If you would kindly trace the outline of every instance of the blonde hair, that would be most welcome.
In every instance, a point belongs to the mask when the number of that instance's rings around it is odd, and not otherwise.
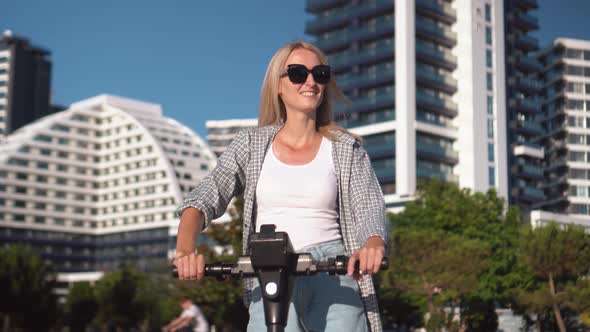
[[[313,52],[318,58],[321,64],[328,64],[327,58],[320,49],[313,45],[304,41],[295,41],[289,43],[278,50],[271,59],[267,68],[261,91],[260,109],[258,123],[259,127],[285,122],[287,118],[286,110],[284,104],[279,95],[279,86],[280,74],[283,69],[288,56],[296,49],[304,49]],[[338,131],[349,134],[358,140],[362,140],[358,136],[335,124],[333,118],[333,106],[334,98],[346,99],[343,94],[336,84],[334,79],[331,79],[326,87],[322,101],[316,110],[316,128],[321,135],[331,140],[337,140],[336,135],[331,131]]]

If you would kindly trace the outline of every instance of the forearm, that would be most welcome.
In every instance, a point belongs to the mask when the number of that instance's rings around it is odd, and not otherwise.
[[[174,330],[185,326],[191,321],[191,317],[183,317],[179,319],[178,319],[174,322],[170,328]]]
[[[188,208],[183,211],[178,229],[176,251],[176,256],[178,257],[186,255],[194,252],[197,237],[203,226],[204,220],[203,212],[195,208]]]

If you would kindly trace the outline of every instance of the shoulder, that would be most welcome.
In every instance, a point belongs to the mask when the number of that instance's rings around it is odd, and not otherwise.
[[[362,142],[360,141],[352,135],[346,132],[339,130],[331,130],[330,132],[336,139],[333,141],[337,144],[351,145],[352,146],[354,150],[362,149]]]
[[[264,137],[273,135],[280,129],[280,125],[268,125],[270,126],[256,127],[252,127],[241,129],[238,133],[236,137],[242,137],[246,138],[247,137],[251,138]]]

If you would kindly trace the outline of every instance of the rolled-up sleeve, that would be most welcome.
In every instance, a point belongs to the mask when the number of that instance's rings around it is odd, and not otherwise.
[[[353,156],[350,185],[351,199],[352,210],[356,221],[355,225],[359,243],[364,246],[368,238],[374,236],[379,236],[384,239],[387,252],[389,249],[389,236],[386,225],[385,207],[383,194],[375,173],[371,165],[369,157],[365,149],[357,145],[353,150]]]
[[[177,208],[176,213],[179,218],[186,208],[193,207],[199,209],[204,215],[204,228],[208,226],[210,221],[220,217],[224,214],[231,199],[242,192],[245,184],[245,169],[249,158],[250,140],[249,129],[244,129],[238,133],[224,153],[219,158],[216,166],[186,197],[183,203]]]

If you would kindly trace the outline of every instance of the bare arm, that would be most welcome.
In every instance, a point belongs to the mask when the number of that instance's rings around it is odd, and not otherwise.
[[[199,255],[195,249],[195,243],[198,235],[203,227],[204,221],[203,213],[199,210],[191,207],[185,209],[182,213],[177,236],[176,256],[174,263],[178,269],[179,279],[184,280],[200,280],[204,275],[204,265],[205,263],[203,255]]]

